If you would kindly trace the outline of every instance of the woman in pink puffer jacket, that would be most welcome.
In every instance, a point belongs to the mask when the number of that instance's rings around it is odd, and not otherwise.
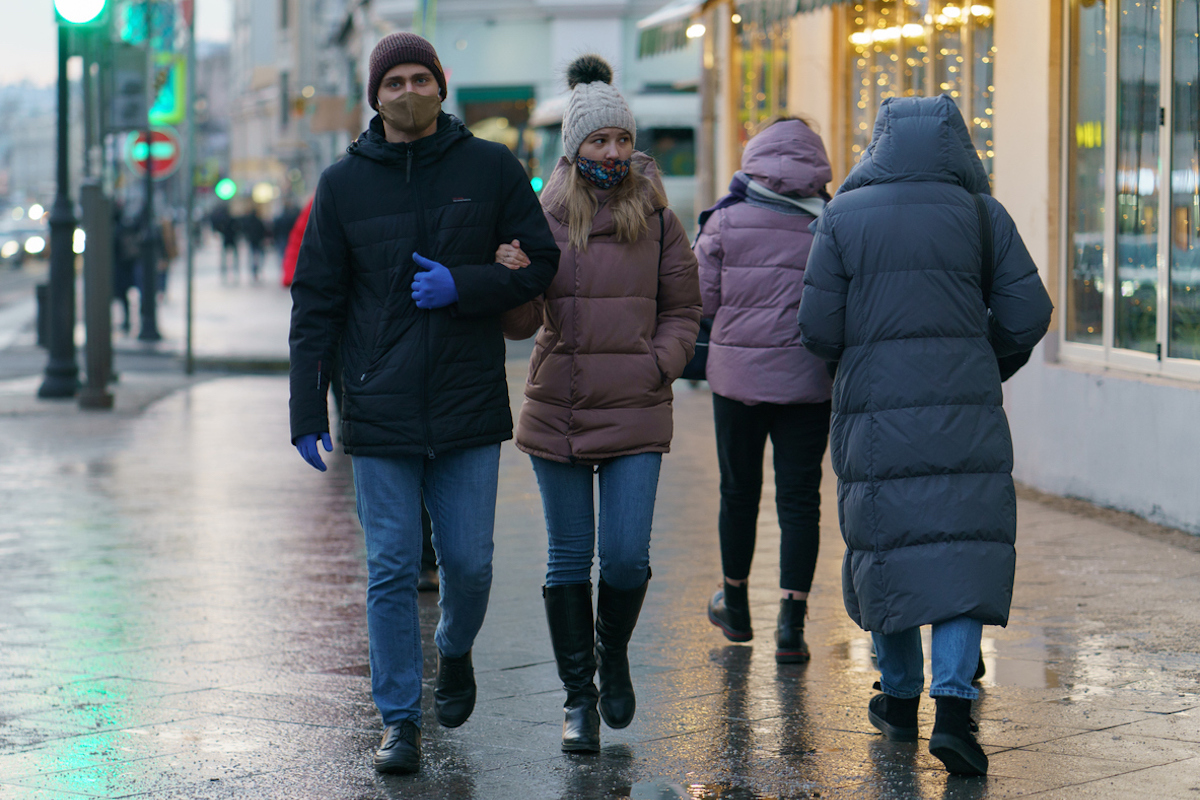
[[[713,319],[706,375],[712,391],[721,483],[721,500],[718,523],[725,583],[709,602],[708,617],[732,642],[752,639],[747,583],[755,544],[766,438],[772,438],[780,530],[780,604],[776,635],[776,659],[778,663],[805,662],[811,657],[803,636],[804,619],[818,552],[821,466],[828,438],[832,381],[823,361],[802,347],[797,321],[806,261],[813,237],[808,227],[822,211],[831,170],[821,138],[801,119],[783,119],[772,124],[748,142],[728,195],[701,217],[701,231],[696,243],[705,317]]]

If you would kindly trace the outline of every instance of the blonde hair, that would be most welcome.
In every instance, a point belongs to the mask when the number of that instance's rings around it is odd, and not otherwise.
[[[657,205],[666,206],[668,201],[657,183],[648,178],[635,162],[625,178],[612,191],[607,204],[614,221],[616,241],[627,243],[635,241],[648,229],[647,217],[651,215]],[[568,169],[560,170],[562,177],[552,180],[542,193],[543,206],[560,205],[565,209],[569,245],[582,252],[586,250],[598,206],[593,187],[572,163]]]

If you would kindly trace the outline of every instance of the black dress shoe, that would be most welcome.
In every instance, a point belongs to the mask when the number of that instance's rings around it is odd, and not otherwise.
[[[476,698],[476,686],[473,670],[471,651],[459,657],[447,657],[439,651],[437,673],[435,685],[435,710],[437,719],[442,726],[452,728],[462,725],[470,716],[473,710]]]
[[[410,774],[419,771],[421,754],[421,731],[413,722],[406,720],[398,725],[386,727],[379,748],[375,751],[373,759],[374,768],[380,773],[391,774]]]

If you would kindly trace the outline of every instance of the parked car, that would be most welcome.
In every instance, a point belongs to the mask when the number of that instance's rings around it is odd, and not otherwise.
[[[0,262],[14,268],[20,268],[27,259],[45,259],[49,252],[49,236],[48,227],[43,219],[37,221],[23,219],[0,221]]]

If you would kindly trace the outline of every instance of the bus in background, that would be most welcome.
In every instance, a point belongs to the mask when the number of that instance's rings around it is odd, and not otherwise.
[[[645,91],[626,96],[638,126],[635,148],[655,158],[670,205],[683,224],[689,238],[694,238],[697,218],[695,206],[696,180],[695,176],[696,130],[699,118],[699,96],[694,92],[662,91]],[[534,188],[540,192],[562,154],[561,122],[569,94],[562,94],[537,103],[527,124],[534,134],[528,154],[520,154],[530,173]]]

